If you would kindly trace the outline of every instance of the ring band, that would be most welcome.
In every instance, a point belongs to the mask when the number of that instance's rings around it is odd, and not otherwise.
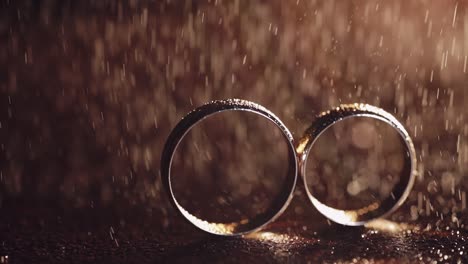
[[[400,122],[393,116],[389,113],[377,107],[365,104],[352,104],[348,105],[342,105],[326,112],[321,113],[307,130],[304,135],[299,141],[296,150],[298,154],[300,171],[302,176],[308,197],[319,212],[331,220],[340,224],[354,226],[360,226],[376,218],[384,217],[391,213],[401,206],[411,191],[415,179],[416,171],[416,156],[413,143],[408,133]],[[308,187],[306,177],[306,163],[310,150],[317,139],[326,129],[343,120],[352,117],[370,117],[385,122],[398,131],[402,141],[406,147],[406,152],[404,160],[404,166],[399,180],[392,190],[390,196],[381,202],[375,202],[362,208],[355,210],[343,210],[330,207],[324,204],[317,199]]]
[[[255,103],[239,99],[222,100],[213,101],[199,107],[189,113],[183,118],[180,121],[171,132],[166,142],[162,153],[161,162],[161,175],[163,184],[169,195],[172,203],[187,220],[200,229],[216,235],[232,236],[241,235],[255,231],[272,221],[284,211],[292,198],[297,178],[298,165],[296,153],[292,135],[283,123],[271,112],[264,107]],[[266,118],[277,126],[281,131],[284,138],[288,144],[288,174],[283,185],[280,193],[274,200],[268,210],[251,219],[247,219],[232,223],[212,223],[198,218],[190,213],[180,205],[175,196],[173,190],[171,183],[171,166],[174,154],[178,145],[191,128],[208,116],[224,111],[245,111],[257,114]]]

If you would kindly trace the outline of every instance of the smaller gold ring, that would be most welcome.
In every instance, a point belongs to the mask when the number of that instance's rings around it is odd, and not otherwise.
[[[416,172],[416,155],[413,143],[408,133],[403,126],[393,115],[377,107],[365,104],[340,105],[340,106],[331,110],[321,113],[306,131],[303,137],[299,140],[296,151],[298,153],[299,165],[308,197],[319,212],[334,222],[345,225],[356,226],[363,225],[374,219],[387,216],[401,206],[408,196],[414,183]],[[354,210],[343,210],[334,208],[326,205],[319,201],[308,187],[306,173],[306,162],[310,151],[317,138],[327,129],[342,120],[354,117],[370,117],[385,122],[398,131],[402,142],[406,147],[403,170],[399,180],[393,188],[389,197],[380,202],[375,202],[362,208]]]

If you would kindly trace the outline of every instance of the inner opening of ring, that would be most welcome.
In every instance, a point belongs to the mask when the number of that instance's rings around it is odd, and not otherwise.
[[[406,183],[402,185],[402,181],[406,180],[408,153],[405,143],[398,131],[388,123],[371,117],[349,117],[338,122],[328,128],[317,138],[308,155],[305,174],[307,187],[311,195],[321,203],[329,207],[340,210],[355,211],[356,220],[370,220],[368,219],[361,219],[359,215],[375,216],[370,212],[377,209],[387,211],[396,204],[402,193],[401,187],[406,188]]]
[[[236,228],[231,232],[244,232],[248,229],[263,225],[258,221],[264,221],[276,213],[270,210],[279,210],[282,205],[278,205],[278,198],[284,197],[285,188],[290,166],[290,148],[281,130],[271,121],[264,117],[257,114],[245,111],[226,111],[214,114],[204,119],[193,126],[182,139],[175,151],[171,168],[171,184],[174,197],[182,208],[195,217],[206,222],[216,224],[228,224]]]

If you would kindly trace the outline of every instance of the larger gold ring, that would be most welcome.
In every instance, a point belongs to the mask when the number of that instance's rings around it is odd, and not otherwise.
[[[241,235],[255,231],[272,221],[284,211],[292,198],[297,178],[298,164],[292,135],[283,123],[271,112],[262,106],[255,103],[239,99],[222,100],[213,101],[199,107],[187,114],[175,127],[170,134],[163,149],[161,161],[161,174],[163,184],[173,204],[184,217],[195,226],[209,233],[217,235],[230,236]],[[251,219],[246,219],[238,222],[230,223],[212,223],[199,218],[193,215],[180,205],[175,196],[171,183],[171,166],[174,153],[179,143],[190,129],[200,121],[209,116],[224,111],[247,111],[265,117],[279,128],[288,146],[288,174],[282,186],[281,192],[273,201],[270,207],[264,212]]]

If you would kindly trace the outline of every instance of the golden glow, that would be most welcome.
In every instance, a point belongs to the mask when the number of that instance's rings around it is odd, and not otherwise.
[[[327,206],[316,199],[313,199],[313,203],[318,210],[323,214],[335,222],[347,225],[353,225],[353,223],[358,223],[362,220],[361,216],[378,209],[380,205],[377,201],[363,208],[355,210],[341,210],[337,209]]]
[[[323,214],[332,220],[339,223],[349,225],[350,223],[357,222],[358,220],[358,215],[356,211],[348,211],[335,209],[331,207],[327,206],[320,202],[316,199],[314,199],[313,202],[316,208]]]
[[[266,241],[278,243],[284,243],[289,242],[293,239],[291,237],[285,234],[279,234],[271,232],[254,232],[256,233],[252,233],[246,236],[245,237],[249,239],[253,239],[262,241]]]
[[[302,138],[301,138],[297,147],[296,146],[296,151],[298,154],[302,154],[304,151],[308,143],[310,138],[307,136]]]
[[[376,219],[365,224],[365,227],[368,228],[378,230],[384,232],[395,233],[403,231],[410,229],[410,225],[403,223],[397,223],[389,220],[383,219]]]
[[[199,228],[207,232],[215,234],[229,235],[233,235],[235,232],[236,228],[238,228],[239,224],[237,223],[211,223],[204,220],[202,220],[191,214],[180,206],[179,207],[179,208],[182,214],[190,221]],[[243,220],[242,223],[243,224],[247,223],[248,221]]]

